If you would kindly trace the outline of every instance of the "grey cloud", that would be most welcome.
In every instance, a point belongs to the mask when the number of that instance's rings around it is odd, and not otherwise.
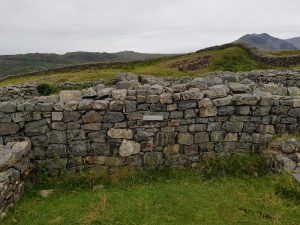
[[[126,50],[132,50],[144,52],[184,52],[193,51],[208,46],[230,42],[247,33],[256,33],[267,32],[282,39],[300,35],[300,16],[299,12],[300,4],[299,0],[200,0],[50,0],[0,0],[0,54],[10,54],[32,52],[51,52],[62,53],[70,51],[106,51],[110,52]]]

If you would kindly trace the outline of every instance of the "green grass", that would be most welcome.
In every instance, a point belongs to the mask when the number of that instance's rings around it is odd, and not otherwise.
[[[101,62],[105,63],[110,62],[128,62],[138,60],[144,60],[149,59],[160,58],[169,55],[159,54],[147,54],[128,51],[113,53],[102,53],[80,52],[75,52],[67,53],[63,55],[37,53],[21,55],[14,55],[0,56],[0,77],[6,75],[11,74],[15,74],[26,73],[39,70],[43,70],[71,65],[75,65],[88,63]]]
[[[31,81],[34,81],[42,83],[53,83],[72,82],[89,81],[102,80],[100,79],[108,80],[123,72],[132,72],[137,74],[146,75],[144,74],[162,77],[178,77],[197,76],[211,72],[218,71],[231,71],[235,72],[240,71],[245,71],[259,69],[285,69],[287,68],[275,67],[259,63],[251,58],[246,51],[238,47],[233,47],[222,50],[212,51],[198,53],[194,53],[185,55],[168,57],[136,63],[129,63],[121,65],[117,65],[101,69],[87,69],[79,71],[75,70],[66,72],[54,73],[41,73],[41,74],[24,77],[13,78],[0,82],[0,86],[23,83]],[[211,56],[209,63],[193,71],[180,71],[176,68],[172,68],[172,65],[177,64],[183,64],[187,62],[192,61],[200,57],[207,56]]]
[[[300,186],[288,175],[273,175],[266,172],[265,165],[259,157],[250,158],[244,157],[229,160],[218,159],[214,161],[209,161],[200,168],[187,170],[181,169],[157,168],[137,172],[126,168],[115,171],[108,179],[102,172],[94,172],[89,175],[73,177],[67,176],[57,179],[42,179],[32,187],[27,189],[24,197],[12,210],[2,224],[7,225],[17,224],[22,225],[48,225],[52,224],[71,225],[79,224],[100,225],[114,225],[118,224],[131,225],[137,224],[158,225],[171,224],[175,225],[202,224],[207,225],[211,224],[224,225],[231,224],[260,225],[277,224],[298,225],[300,220]],[[37,191],[44,188],[54,188],[54,194],[47,198],[42,198],[37,195]],[[238,169],[243,164],[247,164],[236,172],[234,168]]]
[[[287,50],[283,51],[274,51],[268,52],[269,54],[274,55],[280,56],[293,55],[298,55],[300,54],[300,50]]]

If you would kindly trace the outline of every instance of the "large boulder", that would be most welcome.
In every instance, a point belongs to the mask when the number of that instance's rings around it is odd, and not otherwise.
[[[16,103],[14,102],[0,102],[0,112],[11,113],[16,112],[17,106],[16,108]]]
[[[229,96],[222,98],[218,98],[213,100],[214,105],[217,106],[226,106],[231,104],[232,102],[232,97],[230,94]]]
[[[178,143],[184,145],[192,145],[194,142],[194,136],[192,134],[188,133],[181,133],[179,134],[178,135]]]
[[[7,135],[16,134],[19,130],[20,128],[18,124],[16,123],[0,123],[0,135]]]
[[[93,111],[90,111],[85,114],[87,115],[82,116],[82,119],[84,123],[97,123],[102,122],[103,116],[101,115],[97,112]]]
[[[123,121],[125,118],[124,114],[120,112],[106,112],[105,116],[104,114],[103,122],[108,123],[115,123]]]
[[[174,144],[176,145],[171,145],[167,146],[163,149],[163,153],[167,155],[170,155],[179,154],[180,150],[180,145],[178,144]]]
[[[225,97],[227,96],[229,92],[229,88],[227,86],[223,85],[216,85],[209,87],[209,90],[205,91],[206,96],[209,98],[213,99],[218,98]]]
[[[89,88],[81,90],[83,97],[93,97],[97,96],[97,93],[95,89],[93,88]]]
[[[145,153],[144,158],[144,164],[148,166],[153,166],[163,164],[163,156],[162,152],[147,152],[149,153]]]
[[[236,94],[238,95],[234,95],[232,101],[238,105],[255,105],[259,102],[261,98],[260,97],[256,95],[246,94]]]
[[[290,96],[300,96],[300,88],[296,87],[288,87],[288,92]]]
[[[98,101],[94,101],[93,106],[92,108],[98,110],[103,110],[103,111],[107,109],[109,105],[109,101],[105,100],[96,100]]]
[[[229,83],[228,85],[230,89],[233,93],[251,93],[252,90],[251,90],[250,86],[246,84],[236,83]]]
[[[277,165],[278,169],[282,170],[289,173],[293,171],[296,167],[296,163],[292,160],[285,156],[281,154],[278,154],[276,157],[276,162],[278,163]]]
[[[124,139],[121,144],[119,151],[119,155],[123,157],[125,157],[137,154],[140,152],[141,146],[139,143],[132,141]]]
[[[198,102],[199,107],[199,111],[200,117],[209,117],[216,116],[217,114],[217,107],[214,106],[212,100],[208,98],[206,98],[202,99],[202,100]]]
[[[25,133],[29,136],[34,136],[44,134],[48,132],[49,130],[46,120],[40,120],[38,121],[30,122],[25,125]]]
[[[49,143],[54,144],[62,144],[67,143],[66,134],[66,133],[67,132],[63,131],[54,130],[50,132],[46,135],[48,135]]]
[[[171,93],[164,93],[160,95],[160,102],[163,104],[171,104],[173,102],[172,95]]]
[[[21,160],[23,156],[28,155],[30,150],[31,150],[31,142],[26,140],[25,141],[13,143],[9,143],[5,146],[1,146],[0,144],[0,151],[1,155],[0,160],[0,171],[7,169],[17,165],[15,164]],[[1,183],[1,179],[0,181]]]
[[[198,100],[202,99],[204,95],[203,92],[202,92],[197,88],[192,88],[186,91],[181,93],[182,99],[185,100]]]
[[[117,76],[116,79],[118,82],[123,81],[137,81],[139,80],[138,75],[131,73],[125,72],[127,73],[122,73]]]
[[[66,102],[75,101],[81,101],[82,99],[82,93],[81,91],[73,90],[69,91],[71,90],[67,91],[61,91],[59,97],[60,95],[60,101],[66,103]]]
[[[283,85],[279,85],[272,83],[268,83],[270,84],[264,84],[256,88],[259,90],[263,92],[269,93],[273,95],[279,95],[283,96],[287,95],[288,91],[287,88],[282,86]]]
[[[97,92],[97,94],[99,98],[103,98],[110,97],[112,93],[113,88],[102,88],[104,89],[99,89]]]
[[[132,130],[128,129],[118,129],[112,128],[108,130],[108,136],[111,138],[118,138],[127,139],[131,139],[133,138],[133,134]]]
[[[114,100],[119,101],[124,101],[126,99],[127,95],[127,89],[121,89],[117,90],[113,90],[112,92],[112,96]]]

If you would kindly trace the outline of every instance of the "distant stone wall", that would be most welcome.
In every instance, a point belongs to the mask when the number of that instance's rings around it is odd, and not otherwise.
[[[296,55],[278,56],[269,54],[254,47],[252,47],[248,45],[240,43],[231,43],[222,45],[218,46],[215,46],[199,50],[197,53],[208,51],[221,50],[231,47],[238,47],[242,48],[247,51],[250,56],[259,62],[271,65],[280,66],[292,66],[300,63],[300,54]]]
[[[26,178],[30,172],[32,167],[30,162],[30,158],[29,156],[31,148],[31,144],[29,140],[25,140],[20,142],[11,142],[4,146],[0,144],[0,221],[6,214],[7,210],[17,202],[20,198],[22,194],[24,186],[24,182]]]
[[[23,137],[30,138],[33,148],[31,157],[36,169],[45,169],[50,172],[56,172],[65,169],[76,171],[93,167],[118,167],[128,165],[134,166],[169,165],[183,165],[190,166],[200,163],[204,156],[224,152],[258,152],[265,148],[275,135],[287,132],[292,133],[300,131],[300,89],[296,87],[286,87],[274,84],[258,84],[246,78],[241,79],[239,74],[231,74],[222,77],[214,76],[208,76],[204,78],[196,78],[164,80],[148,76],[140,77],[130,74],[124,74],[118,78],[115,86],[107,87],[102,84],[80,91],[64,91],[58,96],[41,97],[34,100],[21,103],[11,102],[0,102],[0,142],[7,143]],[[221,78],[223,84],[219,84]]]
[[[211,85],[228,83],[229,82],[248,82],[253,82],[258,85],[274,83],[288,88],[296,87],[300,87],[300,70],[252,70],[254,71],[240,72],[235,73],[233,72],[215,72],[207,74],[202,76],[207,83]]]
[[[29,82],[29,83],[6,86],[0,87],[0,102],[11,101],[20,101],[29,100],[40,95],[37,90],[39,83],[35,82]],[[94,81],[72,82],[66,82],[58,84],[55,84],[56,87],[63,90],[68,89],[76,89],[85,87],[89,87],[104,83],[103,79],[98,81]]]

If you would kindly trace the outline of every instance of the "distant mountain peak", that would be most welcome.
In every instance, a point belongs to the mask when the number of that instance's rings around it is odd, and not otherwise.
[[[271,38],[272,36],[267,33],[262,33],[260,34],[255,34],[258,36],[267,38]]]
[[[300,49],[300,36],[298,37],[297,37],[285,40],[292,44],[297,48]]]
[[[244,43],[255,47],[259,49],[270,51],[283,50],[296,50],[300,49],[297,45],[293,43],[293,41],[300,44],[300,38],[295,40],[293,39],[285,40],[274,37],[266,33],[263,33],[259,34],[248,34],[243,36],[235,42],[242,43]]]

